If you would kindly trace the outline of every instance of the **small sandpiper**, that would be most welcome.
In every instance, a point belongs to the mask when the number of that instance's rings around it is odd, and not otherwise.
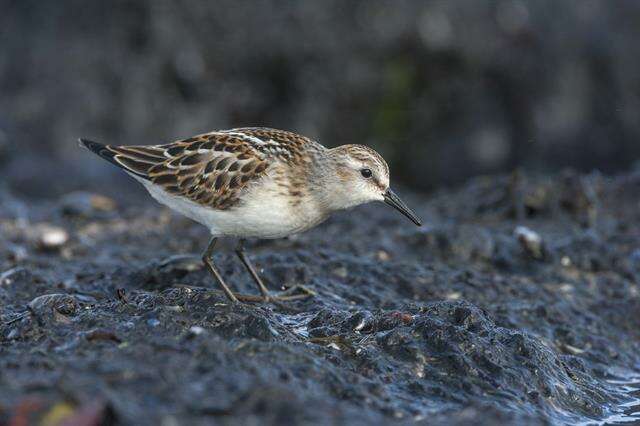
[[[291,300],[312,295],[311,290],[302,294],[271,296],[243,249],[245,238],[274,239],[302,232],[322,223],[332,212],[349,208],[372,201],[383,201],[396,209],[420,227],[421,221],[389,187],[389,169],[384,159],[374,150],[366,146],[351,144],[329,149],[306,137],[291,132],[266,128],[238,128],[207,133],[163,145],[112,146],[81,139],[80,143],[101,157],[121,168],[144,185],[153,198],[172,209],[209,228],[212,237],[202,257],[203,261],[231,302],[248,301]],[[233,294],[211,259],[217,240],[221,237],[237,237],[239,241],[236,253],[259,288],[261,296]]]

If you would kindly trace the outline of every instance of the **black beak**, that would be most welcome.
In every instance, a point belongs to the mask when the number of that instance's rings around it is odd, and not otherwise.
[[[417,216],[391,189],[387,189],[384,195],[384,202],[397,210],[409,219],[418,226],[422,226],[422,222]]]

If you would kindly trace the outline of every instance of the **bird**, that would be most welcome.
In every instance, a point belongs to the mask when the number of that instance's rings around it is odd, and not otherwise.
[[[309,138],[293,132],[262,127],[245,127],[208,132],[167,144],[118,146],[102,144],[80,137],[79,144],[123,170],[142,184],[156,201],[208,228],[212,236],[201,260],[231,303],[282,301],[314,296],[313,290],[302,287],[303,294],[272,295],[254,268],[244,248],[246,238],[275,239],[303,232],[320,224],[334,212],[374,201],[381,201],[397,210],[418,226],[423,225],[421,220],[390,187],[389,167],[381,155],[366,145],[350,144],[328,148]],[[239,239],[235,252],[257,285],[260,296],[234,293],[223,278],[212,258],[218,239],[229,237]]]

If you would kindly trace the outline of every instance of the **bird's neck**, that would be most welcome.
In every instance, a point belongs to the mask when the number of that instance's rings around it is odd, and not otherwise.
[[[337,151],[340,147],[325,151],[323,156],[315,159],[308,177],[308,184],[312,195],[319,209],[328,215],[332,212],[348,208],[353,206],[347,201],[351,198],[348,195],[349,188],[340,177],[340,168],[341,170],[340,156]]]

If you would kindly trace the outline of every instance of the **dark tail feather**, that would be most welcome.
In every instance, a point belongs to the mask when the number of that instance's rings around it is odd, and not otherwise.
[[[116,160],[116,152],[112,151],[108,146],[96,142],[81,138],[78,139],[80,145],[85,147],[99,156],[120,168],[124,169],[129,172],[141,177],[148,179],[148,176],[132,170]]]
[[[96,154],[106,160],[120,167],[122,166],[114,160],[115,153],[107,148],[105,145],[92,141],[85,139],[78,139],[80,146],[83,146]]]

